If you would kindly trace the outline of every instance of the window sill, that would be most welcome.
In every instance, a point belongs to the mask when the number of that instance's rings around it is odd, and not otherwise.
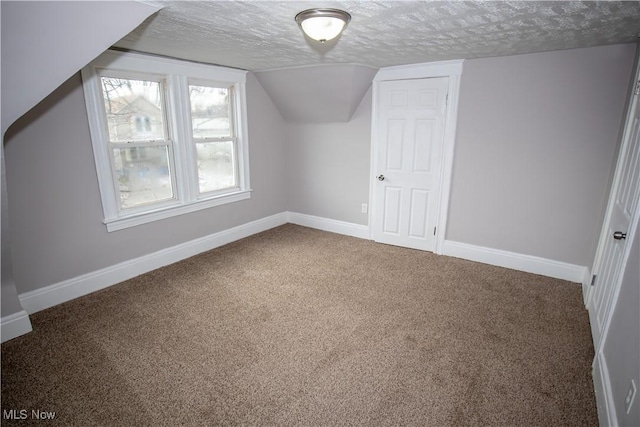
[[[249,199],[251,195],[251,190],[242,190],[232,193],[214,197],[208,199],[195,201],[187,204],[183,204],[168,207],[149,212],[135,214],[130,216],[111,219],[104,221],[108,232],[116,231],[164,219],[189,213],[225,204],[239,201]]]

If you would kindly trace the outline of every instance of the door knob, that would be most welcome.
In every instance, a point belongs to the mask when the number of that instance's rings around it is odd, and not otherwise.
[[[627,239],[626,238],[626,233],[624,233],[620,231],[617,231],[613,233],[613,238],[617,240]]]
[[[380,181],[384,181],[385,178],[384,175],[380,174],[382,175],[377,176],[377,179]]]

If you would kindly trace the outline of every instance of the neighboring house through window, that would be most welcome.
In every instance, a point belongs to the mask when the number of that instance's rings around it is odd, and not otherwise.
[[[250,198],[245,83],[247,72],[145,55],[107,51],[82,70],[83,82],[106,225],[111,231],[222,204]]]

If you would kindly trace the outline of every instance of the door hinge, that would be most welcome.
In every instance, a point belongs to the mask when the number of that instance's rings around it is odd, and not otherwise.
[[[636,85],[635,91],[635,95],[639,95],[640,93],[640,80],[639,80]]]
[[[436,233],[436,227],[434,227],[433,234],[435,237]]]
[[[596,280],[597,275],[593,275],[592,278],[591,285],[589,286],[595,286]]]

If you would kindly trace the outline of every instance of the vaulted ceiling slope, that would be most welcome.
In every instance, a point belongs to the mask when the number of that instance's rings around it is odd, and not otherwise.
[[[256,71],[290,67],[342,63],[378,67],[445,60],[507,55],[631,42],[640,35],[640,1],[559,1],[411,1],[272,1],[241,0],[236,1],[163,1],[151,2],[164,7],[159,13],[145,21],[140,27],[117,43],[118,47]],[[352,21],[338,41],[322,45],[305,39],[294,20],[296,13],[312,7],[332,7],[348,11],[352,16]]]
[[[1,119],[3,136],[10,125],[81,68],[157,10],[156,6],[135,2],[32,2],[0,1],[2,37],[1,43],[2,59],[2,115]],[[91,37],[80,37],[80,35],[91,34]]]
[[[378,69],[364,66],[337,64],[257,72],[256,76],[278,109],[285,120],[295,122],[319,123],[326,122],[346,122],[350,120],[367,91]]]
[[[640,36],[640,2],[540,1],[331,1],[218,0],[214,1],[156,1],[151,3],[161,6],[161,10],[115,45],[121,48],[244,69],[254,72],[286,120],[298,122],[348,121],[364,95],[377,69],[382,67],[445,60],[497,56],[632,42]],[[352,20],[341,37],[323,44],[304,38],[294,19],[297,12],[313,7],[329,7],[343,9],[351,14]],[[325,66],[321,73],[313,68],[319,65]],[[356,87],[346,90],[346,85],[355,83]]]

